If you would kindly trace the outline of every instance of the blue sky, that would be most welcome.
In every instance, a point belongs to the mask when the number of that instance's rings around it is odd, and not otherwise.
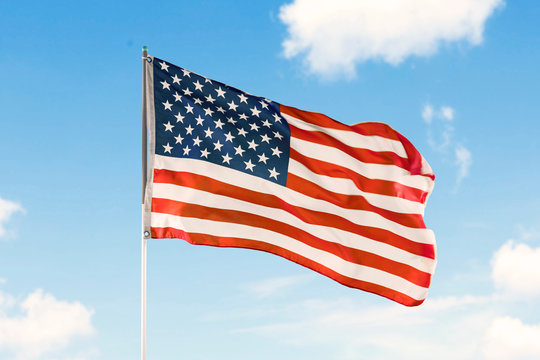
[[[385,121],[410,139],[433,167],[437,181],[426,210],[426,224],[435,231],[438,247],[438,265],[427,301],[418,308],[407,308],[375,295],[352,290],[276,256],[255,251],[191,246],[182,241],[154,240],[148,246],[148,359],[433,359],[540,359],[540,310],[540,198],[538,194],[540,142],[539,4],[532,2],[445,0],[432,7],[427,1],[398,0],[383,8],[374,1],[290,1],[264,2],[240,1],[88,2],[6,2],[0,7],[1,99],[0,163],[3,173],[0,190],[0,357],[11,360],[132,359],[139,357],[140,309],[140,179],[141,45],[147,45],[153,55],[257,95],[306,110],[321,112],[345,123]]]

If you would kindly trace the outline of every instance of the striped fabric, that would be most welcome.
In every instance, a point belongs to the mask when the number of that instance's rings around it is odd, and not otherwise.
[[[425,226],[423,219],[424,207],[435,182],[433,172],[425,160],[407,139],[387,125],[380,123],[365,123],[349,126],[335,121],[321,114],[308,112],[270,102],[192,73],[178,81],[178,90],[190,89],[195,77],[206,79],[207,91],[216,91],[218,87],[238,96],[244,95],[261,104],[275,105],[280,117],[276,125],[281,125],[289,143],[286,173],[268,177],[282,179],[282,184],[258,175],[250,174],[250,152],[236,153],[241,169],[228,166],[231,152],[220,148],[216,162],[203,157],[205,149],[214,149],[185,134],[186,118],[170,132],[171,122],[167,103],[157,93],[167,96],[169,89],[158,80],[185,70],[164,62],[166,69],[154,57],[154,65],[148,64],[147,71],[151,79],[148,92],[153,95],[154,111],[151,115],[151,180],[147,189],[147,226],[153,238],[176,238],[185,240],[192,244],[255,249],[279,255],[331,278],[344,285],[374,293],[408,306],[415,306],[424,302],[436,264],[434,233]],[[223,115],[224,122],[233,110],[228,108],[227,113],[218,111],[206,116],[209,131],[214,131],[209,141],[215,141],[223,128],[211,125]],[[197,92],[175,103],[180,115],[191,116],[185,110]],[[215,102],[197,104],[196,100],[193,106],[216,109],[221,106]],[[177,150],[171,146],[177,128],[182,141]],[[229,131],[234,137],[229,149],[238,149],[234,139],[241,138],[235,131]],[[254,148],[252,159],[259,166],[264,166],[255,156],[261,157]],[[245,123],[263,121],[252,115]],[[261,133],[253,131],[253,139],[260,139]],[[199,97],[204,98],[203,89]]]

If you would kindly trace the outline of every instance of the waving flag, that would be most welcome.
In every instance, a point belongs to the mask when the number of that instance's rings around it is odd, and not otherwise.
[[[150,178],[146,189],[144,227],[155,238],[180,238],[193,244],[257,249],[281,256],[329,277],[344,285],[378,294],[408,306],[420,305],[425,299],[436,263],[434,233],[426,228],[423,219],[424,208],[434,183],[434,175],[426,161],[407,139],[387,125],[380,123],[364,123],[348,126],[322,115],[282,105],[262,97],[255,96],[150,56],[145,68],[148,81],[145,91],[148,107]]]

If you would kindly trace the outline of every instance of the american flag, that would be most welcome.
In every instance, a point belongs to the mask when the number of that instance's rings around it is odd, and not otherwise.
[[[335,121],[325,115],[299,110],[253,95],[150,56],[145,69],[148,78],[146,93],[149,105],[147,116],[150,132],[150,177],[146,191],[144,226],[154,238],[179,238],[194,244],[255,249],[279,255],[331,278],[344,285],[378,294],[408,306],[418,305],[424,302],[436,263],[434,233],[426,228],[423,219],[424,208],[434,183],[434,175],[426,161],[408,140],[389,126],[381,123],[362,123],[350,126]]]

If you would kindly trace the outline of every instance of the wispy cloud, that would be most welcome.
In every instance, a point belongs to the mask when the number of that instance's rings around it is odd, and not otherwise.
[[[458,186],[464,178],[468,176],[469,170],[472,163],[472,156],[470,151],[465,147],[461,145],[457,145],[455,149],[455,160],[458,167],[457,182]]]
[[[358,1],[354,0],[296,0],[281,7],[279,16],[282,22],[287,26],[288,36],[283,43],[284,55],[288,58],[302,56],[309,72],[325,76],[343,74],[353,77],[356,64],[369,60],[380,60],[395,65],[412,56],[429,56],[437,52],[441,45],[456,42],[464,42],[474,46],[483,42],[484,23],[493,14],[494,10],[505,3],[501,0],[440,0],[435,2],[428,0],[401,0],[393,1],[390,7],[385,1],[371,0]]]
[[[77,302],[70,302],[58,300],[52,295],[38,289],[20,301],[14,296],[0,292],[0,352],[4,354],[11,354],[15,360],[27,360],[42,359],[52,356],[56,359],[63,356],[55,356],[79,337],[86,337],[95,333],[94,329],[91,324],[92,310]]]
[[[314,277],[310,275],[296,275],[294,276],[278,277],[266,279],[244,285],[244,288],[253,293],[258,297],[261,298],[267,297],[282,293],[287,289],[308,281]]]
[[[13,214],[19,212],[24,212],[24,210],[20,204],[7,200],[0,198],[0,237],[6,236],[6,230],[5,225],[10,219]]]
[[[456,184],[456,188],[459,186],[463,179],[467,177],[473,161],[472,153],[468,148],[461,144],[455,144],[455,129],[454,125],[455,109],[449,106],[441,106],[437,109],[432,104],[426,103],[421,112],[421,116],[427,127],[427,140],[428,144],[432,149],[445,156],[448,156],[449,149],[453,149],[454,162],[457,167]]]

